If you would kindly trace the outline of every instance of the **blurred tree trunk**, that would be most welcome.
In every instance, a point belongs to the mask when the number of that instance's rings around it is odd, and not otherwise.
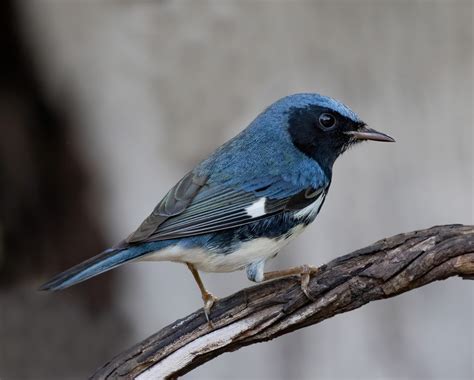
[[[129,330],[127,324],[110,310],[113,274],[103,276],[69,291],[52,295],[45,295],[35,291],[40,281],[103,250],[105,245],[101,229],[87,202],[90,185],[90,175],[76,148],[74,134],[75,125],[71,117],[72,104],[50,104],[46,97],[31,57],[22,38],[13,1],[2,1],[0,5],[0,48],[4,52],[0,65],[0,328],[0,378],[23,379],[83,378],[87,369],[97,365],[115,350],[109,346],[123,345]],[[25,347],[32,354],[25,365]],[[90,340],[97,338],[91,347]],[[42,345],[48,341],[47,349]]]
[[[76,151],[73,129],[74,123],[69,116],[71,104],[55,105],[49,104],[43,92],[30,57],[21,37],[11,1],[1,2],[0,25],[0,42],[2,51],[7,52],[0,62],[0,123],[1,127],[0,150],[0,287],[10,287],[26,280],[49,276],[101,251],[105,245],[99,226],[87,207],[89,184],[87,169]],[[104,308],[110,294],[112,274],[85,285],[77,295],[81,297],[80,293],[88,293],[87,301]]]

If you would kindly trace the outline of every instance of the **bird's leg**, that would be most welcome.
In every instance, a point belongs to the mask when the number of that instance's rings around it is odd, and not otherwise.
[[[267,272],[263,273],[263,280],[261,281],[266,281],[295,275],[299,275],[301,279],[301,289],[308,299],[314,302],[316,300],[311,295],[308,287],[311,275],[319,272],[320,270],[319,268],[311,265],[302,265],[300,266],[292,267],[287,269],[275,271]]]
[[[195,267],[191,264],[190,263],[186,263],[194,278],[201,292],[202,298],[204,302],[204,312],[207,320],[210,325],[211,323],[209,316],[210,312],[210,311],[214,303],[218,298],[213,295],[209,292],[208,292],[203,283],[198,272]]]

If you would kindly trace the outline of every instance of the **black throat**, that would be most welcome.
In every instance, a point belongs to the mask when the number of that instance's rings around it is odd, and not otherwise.
[[[348,147],[350,139],[343,133],[340,128],[344,127],[345,119],[339,115],[338,119],[339,127],[330,131],[325,131],[319,127],[318,120],[321,113],[328,112],[334,112],[325,108],[314,105],[309,105],[301,108],[294,107],[290,109],[288,115],[288,131],[294,146],[306,155],[317,162],[324,171],[328,178],[331,178],[333,165],[338,156]]]

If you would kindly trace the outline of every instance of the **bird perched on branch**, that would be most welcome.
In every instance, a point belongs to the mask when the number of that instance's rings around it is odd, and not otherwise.
[[[215,272],[228,272],[245,269],[249,280],[257,282],[292,275],[300,275],[302,290],[309,297],[308,287],[309,277],[317,268],[305,265],[274,272],[264,272],[266,260],[276,256],[280,249],[301,232],[314,220],[323,204],[330,186],[334,161],[349,147],[363,140],[394,142],[391,137],[367,127],[352,110],[337,100],[317,94],[308,93],[287,96],[274,103],[265,110],[241,133],[223,145],[188,173],[170,190],[137,230],[116,246],[56,276],[42,286],[40,290],[60,290],[131,261],[172,261],[186,264],[191,271],[201,291],[206,319],[216,298],[207,291],[200,278],[198,271]]]

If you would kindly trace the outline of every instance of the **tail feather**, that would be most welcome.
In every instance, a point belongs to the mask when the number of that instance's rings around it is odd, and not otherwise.
[[[38,290],[47,291],[52,291],[61,290],[117,267],[144,254],[144,250],[139,247],[128,247],[130,248],[114,249],[109,249],[92,258],[85,261],[55,276],[50,280],[41,286]]]

